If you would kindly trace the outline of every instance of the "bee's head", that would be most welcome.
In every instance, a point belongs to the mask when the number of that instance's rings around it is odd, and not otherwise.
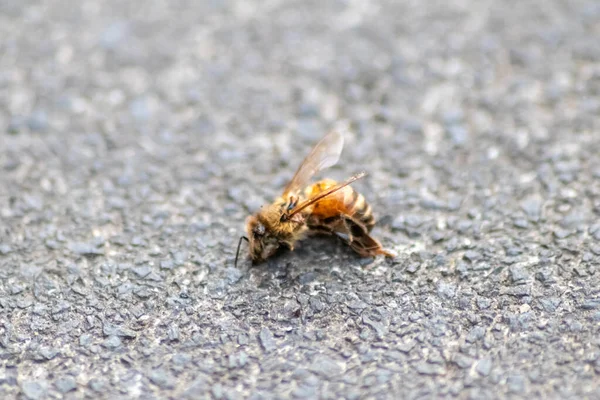
[[[255,262],[259,262],[264,260],[275,253],[279,247],[279,243],[276,237],[266,228],[264,224],[260,222],[256,215],[252,215],[247,218],[246,223],[246,229],[249,241],[249,245],[250,255],[254,263]]]

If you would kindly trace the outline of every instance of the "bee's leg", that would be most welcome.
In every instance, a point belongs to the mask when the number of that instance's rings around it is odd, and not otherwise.
[[[311,235],[329,235],[333,234],[333,231],[329,228],[325,226],[310,226],[309,229],[308,233]]]
[[[367,230],[362,224],[347,216],[345,216],[343,220],[346,227],[348,238],[348,242],[351,248],[362,257],[374,257],[378,255],[384,255],[388,257],[394,257],[394,255],[382,248],[381,244],[375,239],[369,235]]]
[[[327,224],[321,219],[313,216],[309,216],[306,220],[306,224],[308,228],[308,234],[312,236],[313,235],[330,235],[335,231],[331,226]]]
[[[352,217],[345,214],[340,214],[323,219],[309,218],[307,223],[311,233],[319,233],[336,234],[336,236],[346,243],[361,257],[374,257],[378,255],[384,255],[390,257],[394,257],[394,255],[382,248],[381,244],[369,234],[368,230],[361,222],[356,220]]]
[[[284,247],[291,251],[295,250],[294,249],[294,246],[292,242],[286,241],[280,241],[279,244]]]
[[[357,240],[354,238],[360,238],[368,234],[365,228],[360,224],[356,222],[351,218],[347,216],[342,217],[342,221],[346,229],[345,229],[347,233],[348,237],[348,241],[351,247],[354,249],[354,247],[352,244]]]

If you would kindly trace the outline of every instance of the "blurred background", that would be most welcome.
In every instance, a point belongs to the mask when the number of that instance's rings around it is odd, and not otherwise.
[[[0,1],[0,308],[4,375],[0,375],[0,394],[30,397],[96,395],[127,398],[207,395],[219,398],[284,396],[338,398],[457,395],[461,398],[518,395],[574,397],[597,394],[600,368],[598,278],[600,191],[600,3],[593,0],[501,1],[235,0],[111,1]],[[395,261],[361,260],[336,241],[317,239],[258,268],[233,268],[234,251],[247,215],[279,194],[313,144],[330,129],[344,129],[347,142],[339,164],[321,176],[342,179],[364,169],[369,175],[354,186],[367,196],[379,220],[375,235],[400,256]],[[375,272],[362,272],[367,263]]]

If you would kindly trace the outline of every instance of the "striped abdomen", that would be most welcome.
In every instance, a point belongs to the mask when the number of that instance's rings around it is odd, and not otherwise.
[[[371,207],[366,201],[363,195],[359,193],[350,186],[347,186],[342,189],[324,198],[312,206],[311,217],[322,221],[326,224],[330,221],[340,217],[341,214],[352,217],[353,219],[362,223],[368,232],[371,230],[375,223]],[[309,198],[335,185],[335,181],[329,179],[325,179],[310,186],[305,189],[305,196]]]

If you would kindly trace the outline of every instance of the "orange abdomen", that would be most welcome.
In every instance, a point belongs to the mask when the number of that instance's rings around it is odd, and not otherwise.
[[[371,207],[365,200],[364,196],[356,191],[351,186],[347,186],[315,203],[312,207],[311,217],[324,221],[332,218],[336,218],[343,214],[352,217],[362,223],[369,232],[374,225],[375,220],[372,213]],[[309,198],[335,185],[338,183],[330,179],[325,179],[309,186],[305,190],[305,196]]]

